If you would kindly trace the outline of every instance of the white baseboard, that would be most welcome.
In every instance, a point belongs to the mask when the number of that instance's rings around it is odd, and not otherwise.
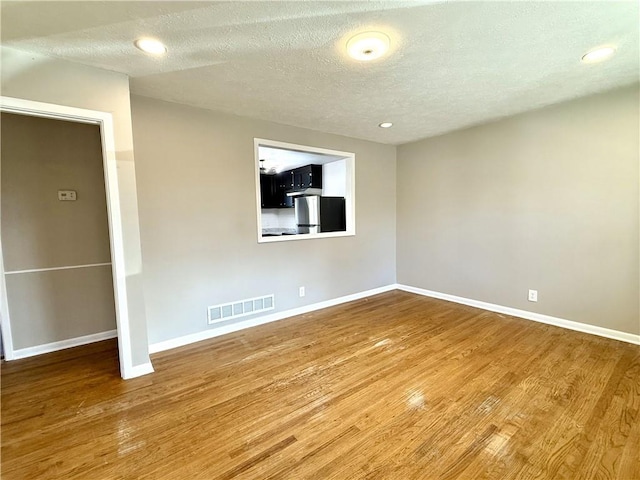
[[[13,360],[24,358],[47,353],[92,343],[117,337],[117,330],[109,330],[111,331],[102,332],[60,341],[25,348],[14,350],[13,355]]]
[[[244,321],[211,329],[196,333],[160,342],[154,343],[149,345],[149,353],[156,353],[194,343],[230,333],[252,327],[315,311],[321,309],[379,294],[393,290],[398,287],[394,284],[385,286],[317,303],[264,316],[259,317]]]
[[[152,362],[147,362],[147,363],[131,367],[124,370],[123,377],[125,380],[145,375],[155,372],[151,363]]]
[[[191,344],[248,328],[303,314],[397,289],[404,291],[496,312],[577,331],[640,345],[640,335],[633,334],[531,312],[428,290],[401,284],[392,284],[386,286],[357,293],[322,302],[284,311],[239,322],[168,340],[155,343],[149,345],[149,353],[152,354]],[[141,374],[150,373],[154,370],[149,363],[150,371]]]
[[[556,326],[563,328],[608,338],[634,344],[640,345],[640,335],[628,333],[564,319],[546,315],[480,301],[405,285],[399,284],[394,286],[400,290],[434,298],[445,300],[486,310],[505,314],[525,319]]]

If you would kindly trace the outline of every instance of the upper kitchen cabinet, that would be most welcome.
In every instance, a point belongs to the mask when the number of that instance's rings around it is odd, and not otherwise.
[[[269,175],[262,173],[260,175],[261,208],[275,208],[279,207],[277,195],[277,185],[275,175]]]
[[[286,194],[291,191],[292,176],[290,171],[285,171],[287,172],[282,172],[275,175],[278,202],[279,204],[279,208],[291,208],[294,206],[293,201],[293,197]]]
[[[265,209],[278,208],[291,208],[294,206],[292,196],[288,196],[287,193],[292,191],[292,173],[289,171],[278,174],[274,174],[260,173],[260,188],[261,208]]]
[[[307,165],[293,169],[290,173],[291,189],[286,191],[300,192],[298,191],[305,191],[309,189],[315,189],[320,190],[323,188],[322,179],[322,165]]]
[[[355,235],[355,153],[345,152],[285,143],[271,140],[254,139],[255,155],[257,211],[258,223],[258,243],[267,242],[351,235]]]

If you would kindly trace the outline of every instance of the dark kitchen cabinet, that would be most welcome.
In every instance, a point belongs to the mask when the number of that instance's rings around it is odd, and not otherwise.
[[[276,176],[276,180],[278,201],[278,208],[293,208],[294,204],[294,198],[285,194],[291,190],[291,171],[281,173]]]
[[[322,165],[308,165],[294,169],[286,171],[276,175],[260,174],[261,202],[262,208],[293,208],[294,204],[294,198],[286,193],[303,191],[311,188],[322,189]]]
[[[296,189],[305,190],[308,188],[322,188],[322,165],[306,165],[306,166],[297,168],[293,171],[294,175],[294,182],[296,186]]]
[[[290,191],[298,191],[305,190],[309,188],[313,188],[322,189],[322,165],[307,165],[305,166],[296,168],[290,171]]]
[[[260,182],[261,204],[261,208],[277,208],[278,206],[277,184],[275,175],[260,174]]]
[[[292,190],[289,186],[291,179],[291,171],[275,175],[260,174],[261,202],[261,208],[291,208],[294,206],[293,197],[285,195],[288,187],[290,192]]]

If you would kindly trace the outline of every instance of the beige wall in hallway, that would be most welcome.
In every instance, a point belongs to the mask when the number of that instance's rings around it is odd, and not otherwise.
[[[100,131],[98,126],[15,114],[2,113],[0,122],[2,137],[2,221],[4,265],[6,271],[110,262],[109,236]],[[76,190],[79,199],[74,202],[60,202],[57,197],[57,190]]]
[[[75,266],[110,262],[109,237],[100,130],[98,126],[22,115],[1,113],[1,199],[4,267],[6,272]],[[14,348],[21,349],[116,329],[111,267],[107,266],[44,272],[14,273],[6,276],[9,309],[11,317]],[[57,190],[73,190],[77,192],[77,201],[58,201]]]
[[[640,333],[639,306],[639,98],[637,85],[505,119],[497,122],[401,146],[398,150],[397,262],[399,283],[636,334]],[[527,301],[528,288],[539,290],[539,302]]]

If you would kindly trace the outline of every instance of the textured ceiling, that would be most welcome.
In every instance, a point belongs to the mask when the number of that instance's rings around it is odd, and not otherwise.
[[[130,74],[133,93],[215,110],[386,143],[399,144],[639,81],[639,2],[400,2],[167,2],[2,2],[2,45]],[[360,64],[345,57],[344,47],[349,36],[367,30],[385,31],[392,39],[391,54],[377,61]],[[169,53],[160,59],[147,56],[135,49],[131,41],[146,34],[165,41]],[[605,63],[586,65],[579,61],[583,53],[600,44],[617,44],[618,54]],[[376,124],[385,121],[395,122],[393,128],[381,130]]]

